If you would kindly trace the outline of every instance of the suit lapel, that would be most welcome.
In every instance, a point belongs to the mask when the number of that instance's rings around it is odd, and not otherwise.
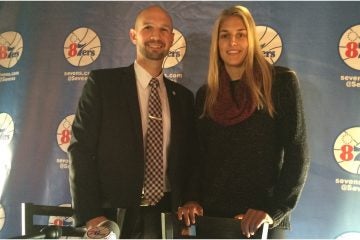
[[[166,87],[169,104],[170,109],[171,121],[171,135],[172,135],[174,127],[176,126],[176,119],[177,119],[176,115],[177,111],[174,109],[176,109],[177,101],[176,94],[177,94],[175,89],[172,85],[169,79],[164,78],[165,86]]]
[[[170,140],[170,148],[168,154],[168,166],[170,171],[171,171],[173,164],[173,157],[176,150],[177,145],[178,141],[177,141],[176,137],[179,133],[177,131],[179,125],[178,123],[179,119],[178,112],[179,109],[178,104],[177,92],[171,81],[165,78],[164,77],[165,87],[166,87],[169,104],[170,112],[171,123]]]
[[[137,136],[138,140],[143,150],[143,140],[142,127],[140,110],[137,89],[135,75],[134,67],[133,64],[127,68],[125,73],[126,75],[127,76],[123,78],[123,83],[124,89],[123,94],[128,97],[126,97],[129,113],[133,123],[135,136]],[[141,152],[143,152],[142,149]]]

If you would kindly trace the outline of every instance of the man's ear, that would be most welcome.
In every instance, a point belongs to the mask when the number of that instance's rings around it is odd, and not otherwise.
[[[175,34],[176,33],[172,32],[172,38],[171,45],[175,44],[174,43],[174,40]]]
[[[136,33],[135,29],[130,29],[129,34],[130,39],[133,44],[136,44],[137,36],[136,38]]]

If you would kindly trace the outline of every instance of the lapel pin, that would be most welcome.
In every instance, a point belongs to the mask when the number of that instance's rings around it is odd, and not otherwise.
[[[175,97],[176,93],[175,90],[174,92],[173,90],[172,93]]]

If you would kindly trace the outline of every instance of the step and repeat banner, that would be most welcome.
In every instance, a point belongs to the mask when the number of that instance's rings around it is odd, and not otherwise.
[[[360,17],[360,2],[292,2],[181,1],[157,1],[81,2],[0,2],[0,223],[0,239],[21,235],[21,202],[32,202],[38,204],[70,206],[71,202],[68,180],[68,158],[66,152],[71,136],[71,128],[78,99],[88,75],[92,69],[125,66],[134,62],[135,51],[128,34],[137,12],[148,5],[155,3],[167,9],[174,18],[175,42],[164,62],[165,74],[170,79],[186,86],[194,92],[206,81],[209,45],[212,25],[222,9],[237,4],[242,4],[251,10],[258,26],[257,31],[265,57],[273,64],[287,66],[296,71],[300,81],[307,121],[310,152],[312,162],[307,182],[300,200],[292,216],[292,229],[288,234],[287,238],[328,238],[333,239],[360,238]],[[72,219],[55,218],[45,220],[57,224],[72,225]]]

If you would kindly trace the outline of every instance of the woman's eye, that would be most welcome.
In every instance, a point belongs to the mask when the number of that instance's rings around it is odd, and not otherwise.
[[[229,35],[227,34],[222,34],[221,33],[220,38],[224,39],[228,38]]]

